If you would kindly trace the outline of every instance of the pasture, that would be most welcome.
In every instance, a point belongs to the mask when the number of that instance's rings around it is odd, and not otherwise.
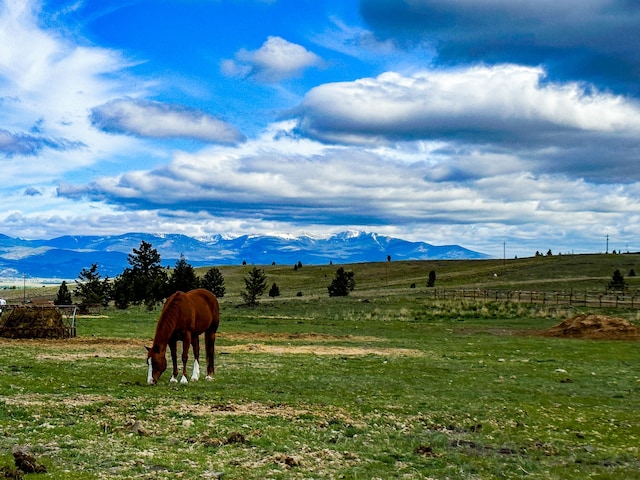
[[[585,340],[543,337],[539,333],[580,310],[490,302],[444,301],[428,297],[424,283],[433,262],[355,265],[357,288],[349,297],[329,298],[325,291],[335,267],[306,267],[297,271],[283,267],[265,267],[269,282],[277,281],[283,295],[274,299],[263,298],[258,308],[241,308],[238,294],[244,270],[237,266],[224,269],[228,295],[221,299],[221,321],[216,351],[216,379],[184,385],[170,384],[166,371],[156,387],[146,385],[145,345],[150,345],[159,312],[133,308],[123,311],[108,308],[100,315],[78,318],[78,337],[70,340],[0,340],[0,467],[13,465],[12,446],[27,445],[49,473],[29,475],[25,478],[93,478],[356,479],[636,478],[640,469],[640,354],[637,341]],[[544,286],[554,270],[556,282],[596,285],[606,282],[612,261],[636,262],[636,255],[582,257],[581,262],[604,262],[602,269],[554,268],[546,257],[547,267],[525,266],[517,276],[518,262],[489,261],[437,263],[438,286],[496,285],[523,282]],[[639,322],[636,310],[600,312]]]

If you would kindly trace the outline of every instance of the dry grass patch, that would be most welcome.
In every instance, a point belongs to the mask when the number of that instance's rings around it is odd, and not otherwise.
[[[254,353],[280,355],[323,355],[346,356],[364,356],[368,355],[389,356],[405,356],[416,357],[425,355],[421,351],[407,348],[387,348],[367,346],[333,345],[328,345],[324,343],[337,342],[359,344],[381,343],[383,339],[371,336],[335,335],[311,333],[224,333],[218,335],[218,338],[239,343],[235,345],[227,345],[219,347],[219,351],[224,354],[239,353]],[[279,345],[272,345],[264,342],[279,342]],[[307,343],[301,346],[302,342]],[[281,344],[284,342],[292,343]]]
[[[385,356],[396,356],[415,357],[424,356],[423,352],[414,349],[396,348],[381,348],[361,347],[339,346],[315,345],[270,345],[254,343],[245,344],[223,347],[220,352],[227,354],[230,353],[254,353],[280,355],[293,355],[297,354],[308,355],[360,356],[372,355]]]

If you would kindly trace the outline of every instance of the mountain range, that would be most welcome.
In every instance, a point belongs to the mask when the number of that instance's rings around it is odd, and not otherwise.
[[[64,236],[46,240],[30,240],[15,238],[0,234],[0,280],[10,278],[76,279],[83,269],[97,262],[99,273],[103,276],[116,277],[128,266],[127,257],[145,241],[159,252],[162,265],[173,267],[182,255],[191,266],[217,266],[247,263],[256,265],[291,264],[315,265],[333,263],[339,264],[365,262],[386,261],[388,256],[393,260],[464,259],[481,259],[489,256],[456,245],[436,246],[421,242],[412,242],[396,238],[358,231],[341,232],[323,239],[308,236],[286,237],[259,235],[247,235],[231,238],[217,235],[208,239],[198,239],[179,234],[165,234],[129,233],[116,236]]]

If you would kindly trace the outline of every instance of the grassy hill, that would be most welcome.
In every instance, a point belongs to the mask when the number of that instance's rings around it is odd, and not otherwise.
[[[640,254],[614,255],[598,254],[594,255],[568,255],[504,260],[456,260],[384,262],[341,265],[346,269],[355,272],[356,288],[353,294],[366,296],[377,293],[384,295],[405,294],[410,292],[412,283],[419,289],[424,288],[430,271],[435,271],[437,277],[435,286],[439,288],[465,288],[554,291],[603,292],[616,269],[620,269],[631,291],[640,288],[640,277],[627,276],[632,269],[640,272]],[[300,291],[304,295],[327,295],[327,287],[335,275],[338,265],[317,266],[305,266],[296,270],[288,266],[259,266],[265,271],[269,285],[276,281],[283,297],[296,296]],[[225,280],[227,295],[233,298],[244,289],[243,279],[253,266],[220,267]],[[206,268],[196,270],[203,275]]]
[[[340,266],[355,273],[356,287],[355,296],[366,296],[375,294],[396,295],[409,293],[413,283],[418,289],[425,288],[429,272],[433,270],[437,276],[435,287],[441,288],[467,288],[517,290],[596,292],[603,292],[614,271],[619,268],[632,292],[640,288],[640,278],[627,275],[632,269],[640,273],[640,254],[583,254],[579,255],[561,255],[515,259],[407,261],[399,261],[340,265],[304,266],[296,270],[292,265],[272,265],[260,266],[266,273],[269,286],[274,282],[279,286],[282,298],[295,297],[300,293],[304,296],[326,296],[328,286]],[[223,266],[219,268],[225,278],[226,296],[229,300],[239,299],[244,287],[244,279],[253,265],[240,266]],[[41,287],[27,287],[26,297],[30,299],[54,299],[58,286]],[[0,296],[11,302],[21,301],[25,293],[19,285],[14,289],[0,290]],[[209,267],[200,267],[195,270],[202,277]]]

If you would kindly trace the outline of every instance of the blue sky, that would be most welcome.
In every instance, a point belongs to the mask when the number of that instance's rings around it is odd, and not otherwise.
[[[362,230],[436,244],[455,243],[493,255],[529,256],[537,250],[565,253],[602,252],[609,235],[609,249],[640,251],[640,6],[626,0],[535,1],[481,0],[190,0],[70,1],[0,0],[0,186],[2,234],[32,238],[49,238],[65,234],[104,235],[139,231],[197,236],[259,234],[322,236],[345,230]]]

